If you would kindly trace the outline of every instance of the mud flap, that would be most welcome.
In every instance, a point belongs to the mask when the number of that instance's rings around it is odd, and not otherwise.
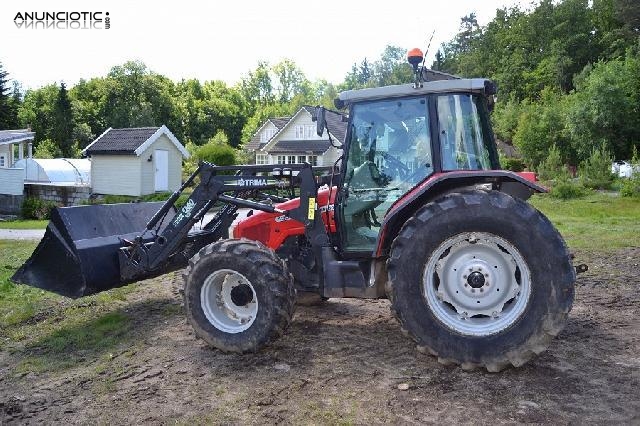
[[[67,297],[76,298],[100,292],[126,284],[120,278],[118,251],[125,244],[122,240],[132,240],[144,230],[146,225],[153,215],[162,207],[163,202],[156,203],[138,203],[68,207],[54,209],[44,237],[28,260],[13,274],[12,281],[47,290]],[[171,210],[165,222],[170,221],[174,214]]]

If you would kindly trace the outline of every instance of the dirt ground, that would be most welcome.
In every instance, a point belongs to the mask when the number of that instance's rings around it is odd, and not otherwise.
[[[319,307],[298,307],[293,323],[285,336],[263,351],[249,355],[224,354],[211,349],[195,338],[183,315],[180,291],[182,283],[176,274],[153,279],[130,296],[118,310],[132,320],[121,343],[107,353],[89,352],[77,366],[57,372],[17,374],[15,368],[24,352],[0,354],[0,423],[183,423],[267,424],[484,423],[609,423],[640,424],[640,285],[638,279],[640,246],[606,254],[579,252],[576,260],[590,264],[590,271],[578,277],[576,299],[567,327],[544,354],[522,368],[495,374],[479,371],[468,372],[438,364],[433,357],[418,353],[390,314],[388,301],[332,300]]]

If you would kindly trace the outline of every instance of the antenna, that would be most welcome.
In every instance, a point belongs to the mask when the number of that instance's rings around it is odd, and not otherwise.
[[[429,40],[427,48],[424,54],[422,63],[420,67],[421,69],[421,74],[424,72],[425,66],[426,57],[429,51],[432,40],[435,33],[435,29],[434,29]]]

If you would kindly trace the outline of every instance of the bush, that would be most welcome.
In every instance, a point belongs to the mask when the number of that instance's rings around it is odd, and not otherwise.
[[[28,198],[23,201],[21,208],[21,214],[24,219],[38,219],[36,220],[50,219],[51,212],[53,208],[58,207],[56,203],[52,201],[43,200],[36,198]]]
[[[569,173],[562,160],[560,152],[554,143],[550,149],[547,157],[541,163],[538,168],[538,172],[540,179],[544,181],[565,180],[569,180]]]
[[[522,172],[525,168],[525,164],[522,159],[518,158],[507,158],[505,157],[500,160],[502,168],[505,170],[509,170],[515,172]]]
[[[588,191],[579,183],[575,183],[568,179],[562,179],[557,182],[553,186],[550,191],[550,195],[555,198],[558,198],[564,200],[579,198],[587,195]]]
[[[196,150],[195,156],[198,160],[210,162],[219,166],[232,165],[236,164],[236,150],[228,144],[227,139],[223,132],[219,132],[213,137],[207,143]]]
[[[598,148],[594,148],[589,157],[581,163],[579,172],[583,185],[588,188],[597,189],[611,189],[615,177],[611,172],[611,166],[613,159],[606,147],[604,143]]]
[[[620,195],[624,197],[640,197],[640,176],[635,176],[635,174],[632,178],[624,180],[621,187],[620,191]]]
[[[636,147],[634,145],[633,150],[633,154],[631,162],[633,170],[631,178],[627,179],[623,179],[622,185],[620,191],[621,196],[626,197],[640,197],[640,156],[637,151]]]

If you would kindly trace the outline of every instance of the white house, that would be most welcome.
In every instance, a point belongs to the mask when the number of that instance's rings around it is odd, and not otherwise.
[[[342,151],[332,146],[326,130],[322,136],[318,136],[316,132],[316,123],[311,119],[315,107],[303,106],[291,117],[268,118],[254,135],[250,142],[245,145],[245,149],[255,154],[255,164],[296,164],[307,162],[312,165],[325,166],[332,166]],[[326,120],[331,138],[339,144],[344,142],[346,131],[346,122],[343,122],[343,115],[337,111],[326,110]]]
[[[11,168],[14,162],[23,159],[29,143],[33,142],[35,135],[36,134],[29,129],[20,129],[16,130],[0,130],[0,168]]]
[[[30,146],[36,134],[28,129],[19,129],[17,130],[0,130],[0,211],[8,213],[13,213],[18,211],[22,202],[24,186],[24,171],[13,167],[15,162],[23,159],[27,150],[30,157]]]
[[[83,150],[83,154],[91,158],[91,185],[93,194],[105,194],[139,196],[157,192],[177,190],[181,186],[182,160],[189,157],[189,153],[165,125],[161,127],[154,127],[115,129],[109,128],[94,141]]]

